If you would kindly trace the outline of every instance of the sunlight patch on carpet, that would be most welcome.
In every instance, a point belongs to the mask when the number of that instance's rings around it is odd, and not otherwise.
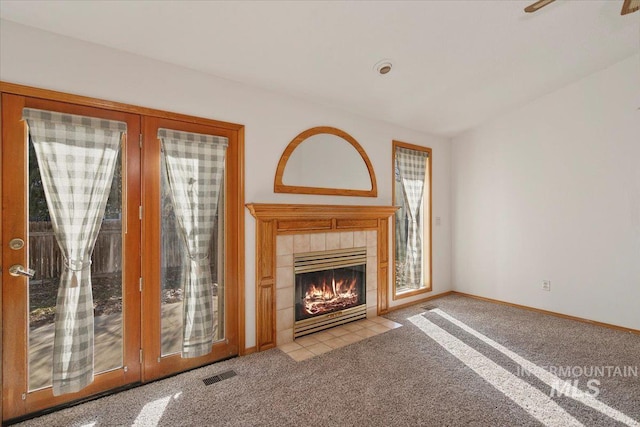
[[[134,422],[132,426],[146,427],[157,426],[168,404],[171,399],[171,396],[167,396],[153,401],[146,404],[144,406]]]
[[[434,309],[429,312],[435,314],[445,319],[494,348],[520,365],[525,371],[534,375],[553,389],[560,383],[566,391],[564,395],[570,397],[579,402],[594,409],[611,418],[632,427],[640,427],[639,423],[620,411],[605,404],[597,399],[593,396],[578,389],[569,382],[564,380],[548,371],[538,366],[498,343],[445,312],[439,309]]]
[[[584,426],[580,422],[569,414],[549,397],[533,386],[508,371],[460,340],[425,318],[421,314],[413,316],[407,319],[446,350],[466,365],[482,378],[540,422],[549,427],[555,427]]]

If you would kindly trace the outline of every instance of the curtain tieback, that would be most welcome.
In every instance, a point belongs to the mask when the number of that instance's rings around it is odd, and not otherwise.
[[[73,288],[78,286],[78,282],[79,280],[78,276],[80,272],[91,266],[92,262],[91,260],[86,261],[77,259],[67,259],[65,256],[64,262],[64,266],[67,270],[71,272],[73,276],[72,275],[71,287]]]
[[[206,254],[206,255],[198,257],[199,256],[188,256],[189,260],[194,264],[192,265],[196,268],[192,271],[197,275],[201,274],[200,273],[200,269],[203,264],[208,264],[207,262],[209,259],[209,254]]]
[[[65,258],[64,261],[64,265],[67,270],[74,272],[78,272],[83,270],[91,266],[92,262],[91,260],[87,261],[85,261],[77,259],[69,259]]]

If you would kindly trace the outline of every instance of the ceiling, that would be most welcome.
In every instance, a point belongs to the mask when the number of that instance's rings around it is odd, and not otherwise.
[[[630,56],[640,51],[640,12],[620,17],[622,0],[557,1],[533,14],[523,13],[524,7],[533,1],[500,0],[442,1],[235,1],[22,1],[0,0],[0,18],[202,71],[217,76],[339,108],[413,129],[445,136],[452,136]],[[372,68],[383,58],[392,59],[393,70],[385,76],[377,75]]]

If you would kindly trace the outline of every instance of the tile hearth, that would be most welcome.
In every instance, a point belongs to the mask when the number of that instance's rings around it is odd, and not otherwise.
[[[295,361],[299,362],[330,351],[391,330],[401,327],[402,325],[382,317],[374,317],[366,319],[360,320],[326,330],[299,338],[291,342],[277,346],[279,349],[291,357]]]

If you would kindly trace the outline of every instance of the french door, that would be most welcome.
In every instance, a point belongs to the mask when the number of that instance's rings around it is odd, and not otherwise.
[[[227,222],[233,221],[232,215],[223,215],[233,203],[227,200],[235,191],[229,190],[238,183],[220,174],[221,161],[235,155],[233,151],[220,154],[218,163],[186,177],[183,190],[186,199],[197,188],[202,192],[215,192],[215,205],[206,215],[194,212],[199,208],[189,209],[187,224],[179,211],[173,192],[181,190],[172,187],[171,172],[171,153],[165,140],[159,135],[159,131],[171,132],[186,140],[206,136],[215,136],[210,140],[189,142],[190,145],[216,144],[218,140],[231,141],[235,137],[232,131],[203,125],[145,116],[142,121],[144,140],[142,145],[143,239],[142,253],[143,269],[142,297],[154,304],[143,304],[142,337],[145,381],[161,377],[238,354],[237,317],[237,287],[229,285],[235,282],[232,271],[226,267],[225,257],[234,252],[235,240],[226,236]],[[185,357],[185,319],[189,317],[188,284],[184,277],[195,259],[202,259],[210,272],[211,295],[208,299],[211,305],[213,344],[209,353],[195,357]],[[190,169],[192,165],[197,169],[204,156],[200,151],[175,168]],[[208,240],[199,254],[193,252],[193,247],[204,234]],[[204,233],[198,231],[198,220],[210,223]],[[203,181],[217,188],[202,189]]]
[[[194,234],[184,210],[174,209],[180,187],[172,180],[171,159],[158,132],[161,128],[187,135],[204,134],[234,146],[236,133],[222,127],[144,116],[121,111],[4,93],[2,97],[2,415],[3,421],[128,385],[144,382],[238,354],[237,269],[224,258],[237,251],[236,242],[229,238],[229,230],[238,225],[230,205],[238,200],[230,194],[236,191],[227,175],[227,156],[218,161],[219,182],[212,211],[206,218],[206,247],[194,255],[188,236]],[[113,140],[115,154],[105,170],[103,157],[91,168],[77,168],[80,150],[93,154],[95,147],[69,148],[69,135],[81,132],[73,128],[70,134],[56,135],[51,147],[57,164],[46,166],[53,154],[41,150],[42,137],[35,134],[36,123],[24,118],[30,110],[46,118],[55,115],[64,127],[70,119],[87,126],[86,134],[101,133],[90,126],[119,126]],[[96,232],[87,245],[90,259],[73,255],[71,232],[64,233],[55,195],[69,186],[75,216],[82,202],[94,210]],[[202,285],[205,297],[209,329],[199,332],[210,337],[196,358],[189,354],[187,342],[192,339],[186,321],[202,310],[202,302],[192,303],[193,284],[190,277],[208,276]],[[89,276],[93,310],[89,305],[89,321],[80,321],[80,327],[64,332],[63,323],[78,322],[82,314],[64,312],[70,304],[63,305],[66,294],[75,294]],[[77,351],[66,348],[88,330],[92,349],[83,359],[93,379],[78,389],[65,389],[66,380],[75,376],[77,352],[84,352],[87,345],[80,343]],[[93,190],[89,193],[87,185],[73,189],[79,173],[84,181],[109,176],[100,210]],[[81,222],[80,235],[89,229],[86,216],[69,220],[71,228]],[[185,189],[188,198],[199,191],[193,185]],[[229,153],[233,160],[239,154],[232,148]],[[58,184],[72,181],[70,185],[50,185],[59,178]],[[54,320],[64,316],[65,322]]]

